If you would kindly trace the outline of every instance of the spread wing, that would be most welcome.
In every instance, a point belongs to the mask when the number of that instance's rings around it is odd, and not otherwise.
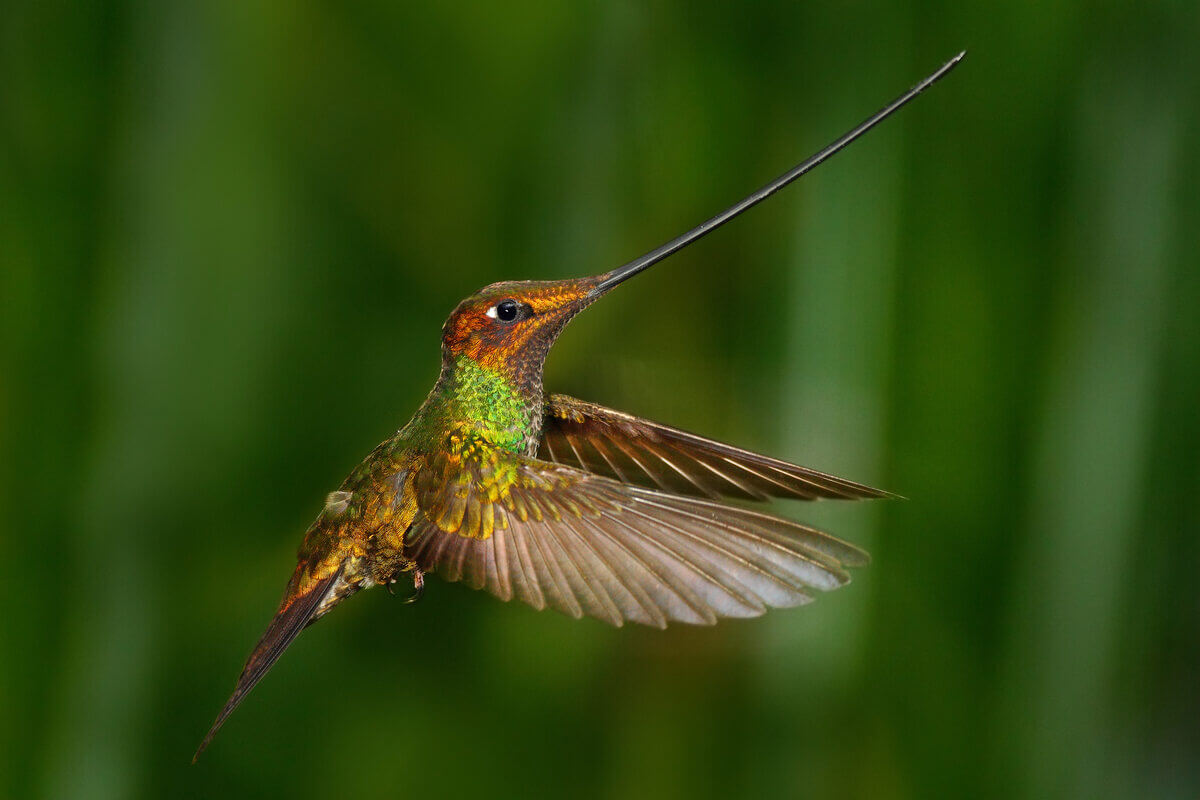
[[[719,617],[756,617],[768,607],[794,606],[811,601],[814,592],[833,589],[849,581],[845,567],[866,564],[866,553],[817,530],[751,510],[725,506],[707,499],[677,496],[619,482],[570,467],[518,456],[460,431],[420,465],[412,483],[421,512],[409,532],[405,549],[421,568],[490,592],[505,601],[517,598],[539,609],[551,607],[575,617],[589,615],[618,626],[627,620],[663,628],[670,621],[712,625]]]
[[[547,460],[631,483],[683,494],[716,498],[724,496],[763,500],[773,497],[813,500],[820,498],[853,499],[897,497],[884,491],[715,441],[683,431],[563,395],[552,395],[548,400],[541,454]]]

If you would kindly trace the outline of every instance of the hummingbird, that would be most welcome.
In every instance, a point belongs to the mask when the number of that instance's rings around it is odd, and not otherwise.
[[[306,533],[279,609],[250,655],[232,693],[195,753],[194,763],[229,716],[301,631],[351,596],[374,585],[390,588],[402,575],[412,578],[412,602],[422,596],[427,572],[539,608],[552,608],[576,618],[589,616],[617,626],[630,622],[661,628],[672,622],[710,626],[720,618],[755,617],[769,608],[795,607],[850,581],[849,570],[870,560],[864,550],[816,529],[723,500],[891,498],[898,495],[543,389],[543,365],[552,345],[571,319],[617,286],[731,220],[831,157],[917,96],[961,62],[964,51],[856,127],[743,200],[643,256],[597,276],[564,280],[495,282],[460,302],[443,326],[441,371],[434,388],[409,422],[379,446],[331,493]]]

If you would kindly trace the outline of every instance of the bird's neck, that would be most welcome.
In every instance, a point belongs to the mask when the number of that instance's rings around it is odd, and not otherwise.
[[[442,424],[470,428],[497,446],[526,455],[535,454],[541,436],[545,406],[541,364],[526,365],[520,370],[504,371],[487,368],[467,355],[446,357],[438,382],[422,410],[440,417]]]

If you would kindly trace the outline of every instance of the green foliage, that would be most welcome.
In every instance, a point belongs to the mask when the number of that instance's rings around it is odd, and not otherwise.
[[[862,797],[1195,797],[1197,793],[1200,519],[1200,272],[1195,268],[1200,214],[1200,18],[1191,4],[575,3],[300,3],[8,3],[0,26],[0,534],[8,567],[0,587],[0,795],[11,797]],[[775,507],[868,547],[875,560],[851,585],[808,608],[703,630],[616,630],[533,611],[435,580],[415,608],[370,591],[304,634],[194,768],[187,762],[284,588],[301,535],[329,490],[414,411],[437,375],[439,326],[456,301],[493,280],[593,275],[661,243],[820,147],[965,46],[971,55],[955,73],[883,127],[763,207],[620,289],[574,322],[548,361],[547,386],[902,493],[908,502]]]

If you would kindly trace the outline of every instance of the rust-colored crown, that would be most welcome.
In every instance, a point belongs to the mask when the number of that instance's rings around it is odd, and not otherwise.
[[[511,281],[492,284],[462,301],[451,314],[443,328],[443,356],[446,361],[466,356],[490,371],[507,372],[517,360],[544,359],[549,348],[568,322],[598,296],[594,291],[599,281],[598,277],[557,281]],[[506,320],[507,305],[515,306],[515,317]]]

